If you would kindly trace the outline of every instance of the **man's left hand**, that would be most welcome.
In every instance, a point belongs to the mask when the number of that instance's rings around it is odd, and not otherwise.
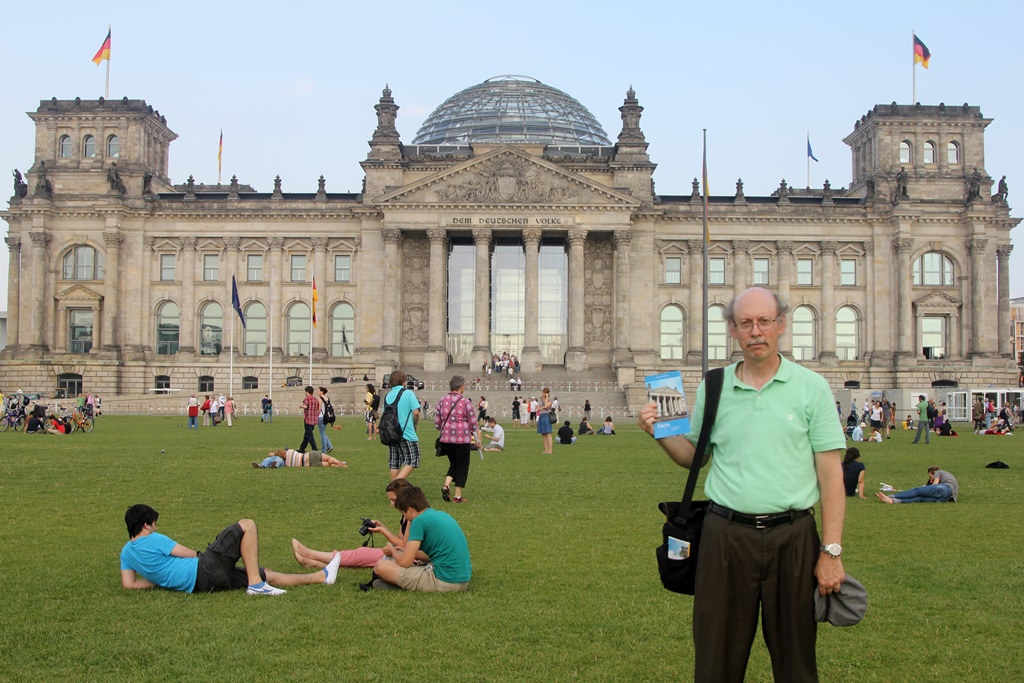
[[[825,553],[820,553],[819,558],[814,571],[815,576],[818,581],[818,590],[820,595],[826,595],[834,592],[838,592],[845,578],[845,572],[842,562],[840,558],[834,558]]]

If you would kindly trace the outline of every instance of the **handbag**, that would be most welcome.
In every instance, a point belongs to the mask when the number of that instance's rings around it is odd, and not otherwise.
[[[444,456],[443,447],[440,436],[435,439],[435,456],[440,457]],[[442,424],[440,429],[442,432],[455,407],[466,397],[460,397],[451,407]]]
[[[724,378],[724,368],[717,368],[710,371],[707,376],[704,413],[697,445],[695,450],[682,500],[663,502],[658,505],[666,520],[662,527],[663,543],[655,550],[661,582],[667,590],[688,595],[694,595],[700,538],[703,524],[710,500],[692,501],[693,495],[700,469],[703,465],[711,431],[716,417]]]

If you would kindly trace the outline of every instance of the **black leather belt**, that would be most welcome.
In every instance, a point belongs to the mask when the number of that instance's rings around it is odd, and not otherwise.
[[[732,522],[761,529],[774,527],[785,523],[789,523],[813,513],[811,509],[797,510],[791,510],[777,513],[757,515],[746,514],[737,512],[713,502],[709,506],[709,510],[713,513],[726,518]]]

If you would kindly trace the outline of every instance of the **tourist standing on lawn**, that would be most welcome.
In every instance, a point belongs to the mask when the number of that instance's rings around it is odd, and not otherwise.
[[[383,399],[384,407],[395,404],[400,393],[402,398],[397,406],[398,423],[403,427],[403,439],[397,444],[389,447],[389,467],[391,479],[408,478],[420,464],[420,451],[416,429],[421,412],[419,401],[413,390],[406,388],[407,376],[404,371],[396,370],[391,373],[390,380],[392,384],[390,391]]]
[[[364,417],[366,425],[367,440],[374,440],[376,433],[376,424],[378,416],[380,397],[373,384],[367,383],[366,386],[367,392],[364,399]]]
[[[918,425],[915,437],[912,443],[918,445],[923,431],[925,436],[925,443],[930,444],[931,421],[928,416],[928,412],[930,406],[928,401],[924,395],[919,395],[920,400],[917,409],[919,418]]]
[[[315,389],[311,386],[305,386],[305,396],[301,405],[303,413],[304,427],[304,438],[298,450],[305,453],[307,446],[311,446],[312,450],[318,450],[313,431],[319,419],[320,411],[320,403],[313,395]]]
[[[189,398],[187,403],[188,425],[187,429],[194,429],[198,430],[198,422],[199,404],[197,396],[193,393]]]
[[[537,433],[542,435],[543,454],[553,454],[553,442],[551,416],[552,406],[552,402],[549,388],[545,387],[543,390],[537,406]]]
[[[269,394],[265,394],[264,398],[261,401],[262,415],[261,422],[268,423],[272,422],[272,400],[270,399]]]
[[[228,427],[233,427],[233,416],[235,413],[235,405],[234,401],[233,396],[228,396],[226,401],[224,410],[226,421]]]
[[[656,441],[674,462],[689,469],[698,457],[711,462],[704,487],[710,505],[703,527],[696,577],[693,619],[696,682],[739,682],[744,679],[751,646],[760,621],[776,681],[818,681],[813,585],[822,596],[839,591],[846,575],[840,557],[846,498],[840,457],[846,443],[836,415],[831,388],[822,376],[779,355],[779,339],[786,330],[786,306],[768,289],[750,287],[731,300],[724,316],[743,356],[741,361],[725,368],[721,398],[707,453],[694,454],[705,408],[705,384],[699,386],[688,435],[667,437]],[[659,408],[653,401],[640,410],[639,425],[652,436]],[[820,499],[822,534],[819,538],[812,509]],[[750,434],[758,434],[757,444],[751,444]]]
[[[448,457],[449,465],[441,491],[443,501],[459,503],[464,502],[463,491],[467,481],[470,462],[471,447],[478,429],[478,417],[474,414],[472,402],[464,396],[465,382],[463,376],[455,375],[450,379],[450,392],[438,402],[435,408],[434,426],[441,432],[439,437],[443,454]],[[454,483],[455,495],[452,499],[450,488]]]
[[[324,454],[329,453],[334,449],[327,433],[327,429],[330,423],[325,422],[329,406],[333,409],[331,402],[327,395],[329,390],[322,386],[318,388],[320,408],[317,423],[321,440],[321,449]]]

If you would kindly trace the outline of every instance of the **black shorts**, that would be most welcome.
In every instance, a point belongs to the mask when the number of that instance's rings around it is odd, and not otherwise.
[[[236,566],[241,557],[240,548],[243,531],[239,524],[235,523],[222,531],[213,543],[209,544],[206,550],[199,554],[196,582],[192,593],[245,589],[249,585],[246,570]],[[260,578],[266,580],[265,568],[259,568]]]
[[[882,421],[872,420],[870,422],[871,427],[877,429],[881,429],[882,427]]]

